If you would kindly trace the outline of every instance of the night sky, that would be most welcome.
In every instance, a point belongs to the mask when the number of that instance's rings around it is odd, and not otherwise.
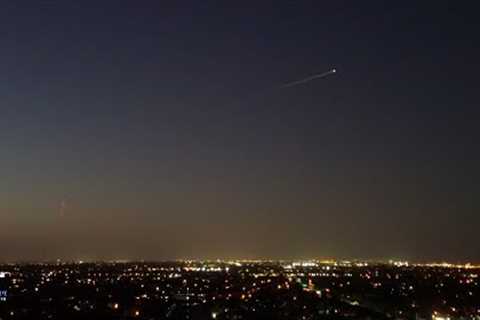
[[[70,259],[275,258],[357,258],[467,261],[480,262],[480,168],[479,90],[480,58],[478,10],[470,1],[394,1],[125,1],[5,0],[0,7],[0,261]],[[293,87],[281,87],[286,83],[336,68],[338,73]]]

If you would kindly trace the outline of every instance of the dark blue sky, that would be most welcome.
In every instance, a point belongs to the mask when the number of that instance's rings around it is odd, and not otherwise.
[[[219,1],[121,1],[86,2],[49,0],[45,1],[7,1],[0,11],[0,220],[0,259],[111,258],[167,259],[181,257],[343,257],[480,260],[477,231],[480,224],[478,126],[479,29],[474,2],[439,1],[431,3],[368,1],[273,1],[228,3]],[[284,83],[336,68],[339,73],[292,88],[280,88]]]

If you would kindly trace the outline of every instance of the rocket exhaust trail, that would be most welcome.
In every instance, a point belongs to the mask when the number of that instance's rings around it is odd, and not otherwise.
[[[291,87],[309,82],[314,80],[317,79],[323,78],[331,74],[332,74],[336,73],[336,69],[332,69],[332,70],[320,74],[316,74],[306,78],[287,83],[281,86],[281,88],[286,88]]]
[[[245,95],[239,99],[232,101],[232,103],[238,103],[258,100],[258,99],[263,97],[267,97],[281,90],[281,89],[288,88],[303,84],[314,80],[323,78],[333,74],[337,73],[337,69],[332,69],[326,72],[312,75],[308,77],[298,80],[282,84],[275,85],[275,86],[254,92]]]

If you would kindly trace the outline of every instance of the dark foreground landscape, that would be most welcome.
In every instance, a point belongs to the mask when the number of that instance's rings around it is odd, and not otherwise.
[[[402,262],[392,262],[380,264],[357,262],[310,261],[303,262],[207,261],[180,261],[163,263],[131,262],[26,264],[0,266],[0,319],[303,319],[431,319],[436,320],[459,319],[480,319],[480,294],[479,279],[480,269],[470,265],[412,265]]]

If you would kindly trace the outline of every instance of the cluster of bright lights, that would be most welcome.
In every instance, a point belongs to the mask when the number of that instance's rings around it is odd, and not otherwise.
[[[408,267],[410,265],[408,261],[396,261],[390,260],[389,263],[394,266],[397,267]]]
[[[124,305],[113,293],[109,300],[108,309],[117,314],[127,313],[131,317],[143,317],[147,311],[142,307],[155,301],[162,303],[182,303],[190,306],[216,304],[220,301],[239,301],[250,304],[252,309],[258,308],[258,293],[265,289],[279,290],[280,294],[289,294],[293,288],[299,288],[322,299],[340,295],[360,281],[372,291],[381,292],[388,290],[393,294],[412,298],[411,308],[418,308],[415,295],[418,291],[417,280],[413,281],[406,276],[411,272],[426,280],[436,281],[433,287],[441,294],[453,283],[459,288],[465,288],[465,296],[476,296],[475,288],[478,284],[479,274],[474,270],[472,265],[440,264],[430,264],[433,268],[429,269],[426,265],[411,264],[405,261],[389,261],[389,263],[370,263],[359,261],[308,260],[302,261],[259,262],[230,260],[202,261],[189,260],[175,263],[133,263],[119,264],[93,263],[71,264],[63,263],[39,265],[34,271],[20,267],[10,267],[11,273],[0,272],[0,278],[9,277],[11,296],[15,293],[43,295],[52,284],[64,286],[82,286],[96,289],[112,285],[120,281],[141,291],[132,296],[135,302],[133,306]],[[67,297],[71,309],[79,312],[101,307],[92,299]],[[432,314],[432,320],[451,320],[453,309],[445,313]],[[365,302],[359,297],[345,297],[341,299],[352,305],[360,305]],[[227,312],[223,309],[211,309],[211,318],[224,318]],[[444,305],[455,305],[455,301],[446,301]],[[293,300],[302,298],[296,294]],[[391,288],[391,283],[395,283],[395,289]]]
[[[480,269],[480,265],[472,265],[471,263],[461,264],[455,264],[444,262],[440,263],[433,263],[419,264],[415,264],[415,266],[423,267],[438,268],[446,268],[465,269]]]
[[[442,315],[440,314],[436,311],[434,311],[432,315],[432,320],[450,320],[450,317],[447,315]]]

